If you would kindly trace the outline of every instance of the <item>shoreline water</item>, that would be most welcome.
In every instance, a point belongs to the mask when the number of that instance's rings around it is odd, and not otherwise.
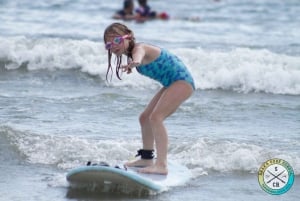
[[[151,6],[158,11],[168,11],[171,17],[170,21],[153,21],[144,23],[124,22],[134,30],[137,40],[165,47],[180,57],[192,73],[196,82],[196,90],[192,98],[185,103],[165,122],[168,129],[170,142],[168,154],[170,160],[175,160],[188,167],[194,176],[187,185],[173,188],[163,194],[147,197],[110,196],[81,192],[70,194],[65,176],[70,169],[84,164],[88,161],[107,161],[112,164],[132,158],[141,145],[138,116],[152,96],[161,86],[155,82],[143,77],[136,72],[128,76],[124,74],[121,81],[114,79],[109,83],[105,81],[107,65],[107,54],[102,43],[102,32],[107,25],[114,21],[109,17],[121,6],[119,0],[109,2],[89,0],[68,1],[64,0],[56,1],[2,0],[0,4],[0,36],[0,160],[4,161],[0,165],[0,200],[28,201],[113,200],[164,200],[208,201],[239,200],[249,201],[256,200],[299,200],[300,150],[300,68],[299,20],[300,5],[297,0],[282,1],[278,0],[223,0],[218,2],[206,0],[192,0],[187,3],[179,0],[151,1]],[[262,163],[274,157],[288,161],[295,171],[295,181],[291,189],[283,195],[273,196],[263,191],[259,186],[257,172]],[[201,17],[199,22],[183,20],[194,16]]]

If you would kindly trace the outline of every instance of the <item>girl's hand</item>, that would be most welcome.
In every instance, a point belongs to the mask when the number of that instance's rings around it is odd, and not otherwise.
[[[132,73],[132,70],[133,68],[138,66],[139,65],[141,64],[139,62],[135,62],[133,61],[131,62],[127,65],[123,65],[122,67],[122,71],[124,72],[128,72],[126,73],[128,74]]]

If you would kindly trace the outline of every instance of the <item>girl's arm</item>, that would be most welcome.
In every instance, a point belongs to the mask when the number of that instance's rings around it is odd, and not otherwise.
[[[138,45],[133,49],[132,54],[132,60],[129,64],[122,66],[123,70],[123,72],[127,72],[127,74],[131,73],[133,68],[138,66],[143,63],[143,60],[145,56],[145,52],[144,48],[139,45]]]

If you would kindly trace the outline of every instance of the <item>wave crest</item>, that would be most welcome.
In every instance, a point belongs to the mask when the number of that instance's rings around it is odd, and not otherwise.
[[[120,162],[132,159],[140,144],[140,140],[122,139],[105,139],[85,138],[73,136],[60,136],[42,135],[19,131],[8,127],[0,127],[0,134],[5,133],[6,138],[9,139],[11,146],[15,146],[22,158],[28,162],[34,164],[54,165],[63,169],[67,169],[83,165],[88,161],[98,162],[102,161],[106,161],[112,164],[119,164]],[[256,173],[262,164],[266,161],[272,158],[280,158],[289,162],[294,169],[295,175],[300,175],[300,159],[297,153],[293,153],[283,152],[279,150],[269,150],[256,145],[238,142],[224,141],[202,138],[196,140],[192,139],[186,142],[178,141],[171,144],[169,150],[169,158],[187,166],[193,173],[194,177],[196,177],[213,172],[239,172]]]
[[[278,94],[296,95],[300,95],[300,56],[290,56],[271,52],[268,50],[262,50],[243,48],[238,48],[227,52],[217,51],[209,51],[201,49],[187,48],[171,49],[176,54],[185,62],[192,73],[195,80],[196,88],[202,90],[210,90],[217,89],[237,91],[242,93],[259,92]],[[29,70],[48,69],[46,70],[61,69],[78,69],[83,72],[105,78],[107,66],[107,53],[102,46],[102,42],[97,42],[86,40],[58,39],[54,38],[34,39],[30,39],[23,37],[17,37],[13,38],[0,38],[0,66],[10,70],[20,68],[24,66]],[[128,75],[123,75],[122,81],[113,78],[112,86],[123,86],[142,87],[146,88],[156,86],[155,82],[144,78],[136,73]]]

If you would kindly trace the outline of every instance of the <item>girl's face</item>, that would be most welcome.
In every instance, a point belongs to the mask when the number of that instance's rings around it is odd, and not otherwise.
[[[111,50],[112,53],[118,56],[123,55],[121,54],[126,54],[129,44],[129,40],[127,40],[131,37],[128,35],[109,35],[106,40],[105,47],[107,50]]]

